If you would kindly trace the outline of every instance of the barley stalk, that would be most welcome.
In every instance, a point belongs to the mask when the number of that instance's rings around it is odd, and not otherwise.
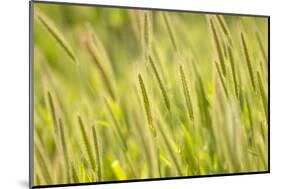
[[[97,170],[97,179],[98,177],[97,181],[102,181],[101,163],[100,157],[99,144],[96,131],[95,125],[93,125],[92,128],[93,140],[94,138],[95,153],[97,165],[96,164]]]
[[[103,43],[97,33],[94,29],[88,22],[86,25],[86,29],[88,34],[87,35],[88,39],[87,39],[92,46],[93,48],[94,46],[93,50],[98,58],[99,60],[99,62],[103,62],[104,65],[107,66],[110,71],[112,71],[112,63],[109,58],[108,53],[106,50],[105,45],[104,47]]]
[[[40,11],[38,10],[36,10],[35,13],[36,18],[41,22],[48,31],[55,39],[66,52],[72,60],[76,63],[78,63],[76,56],[71,47],[65,39],[59,30],[56,28],[54,23],[45,15]]]
[[[71,165],[72,178],[74,183],[79,183],[80,181],[80,180],[73,165]]]
[[[183,90],[186,104],[186,106],[188,110],[190,119],[193,121],[194,119],[194,117],[192,105],[190,95],[188,88],[187,82],[185,76],[184,71],[181,65],[179,66],[181,79],[182,85]]]
[[[261,37],[258,31],[255,32],[255,33],[258,43],[260,49],[262,53],[262,57],[263,57],[265,63],[269,62],[268,61],[268,60],[264,46],[263,46]]]
[[[110,105],[109,100],[106,99],[105,101],[107,109],[108,109],[111,116],[116,129],[117,134],[121,141],[121,147],[124,153],[127,153],[128,149],[127,143],[126,141],[126,137],[124,137],[124,135],[122,131],[121,125],[119,121],[115,116],[113,111]],[[136,176],[136,174],[133,165],[129,163],[129,166],[133,175],[134,175],[135,178]],[[126,154],[124,155],[125,159],[129,162],[130,161],[129,155],[128,157]]]
[[[168,96],[165,88],[158,72],[153,60],[151,56],[149,56],[149,60],[150,64],[153,69],[154,74],[158,82],[159,87],[161,91],[162,95],[164,99],[165,104],[169,112],[170,110],[170,104]]]
[[[41,169],[43,176],[44,174],[44,179],[45,179],[47,184],[49,183],[53,183],[53,181],[49,168],[49,164],[47,162],[45,155],[42,150],[44,148],[40,148],[38,143],[34,145],[35,147],[35,151],[37,155],[38,161],[36,162],[38,162],[40,166],[40,171]]]
[[[146,156],[146,158],[148,162],[149,167],[153,168],[150,170],[149,171],[151,175],[152,177],[153,175],[153,170],[155,170],[153,162],[153,158],[154,158],[152,153],[150,153],[149,147],[149,143],[148,145],[145,137],[145,132],[143,132],[143,131],[140,124],[139,123],[137,119],[138,116],[135,111],[132,111],[133,115],[132,117],[136,118],[135,119],[134,121],[136,126],[137,132],[139,133],[140,137],[144,150],[144,152]]]
[[[59,123],[60,139],[61,145],[63,153],[64,160],[66,168],[67,182],[70,182],[70,178],[69,165],[70,165],[69,162],[68,149],[66,144],[65,135],[64,129],[62,123],[61,119],[59,117]]]
[[[209,20],[212,32],[215,45],[220,64],[222,70],[223,76],[226,76],[226,67],[225,65],[224,58],[221,45],[220,44],[219,38],[218,37],[218,33],[216,29],[213,21],[212,18],[209,18]]]
[[[262,81],[261,77],[260,72],[257,71],[257,74],[259,86],[260,94],[262,99],[262,103],[264,110],[266,119],[267,117],[268,119],[268,110],[267,106],[268,102],[267,104],[267,99],[266,95]]]
[[[180,176],[184,175],[181,169],[181,165],[176,156],[174,151],[173,150],[172,146],[168,138],[162,128],[161,125],[158,127],[161,135],[166,146],[173,161],[175,165],[177,173],[179,174],[177,175],[182,175]]]
[[[234,83],[234,88],[237,99],[239,98],[238,89],[238,85],[236,75],[236,70],[235,66],[234,61],[232,50],[232,49],[229,45],[228,47],[228,51],[230,62],[232,72],[232,76]]]
[[[228,42],[231,47],[233,46],[232,41],[232,40],[229,29],[225,21],[223,16],[221,15],[216,15],[216,18],[219,24],[219,25],[221,28],[228,41]]]
[[[227,98],[229,97],[228,91],[226,86],[225,83],[224,78],[220,70],[218,63],[215,61],[216,70],[217,70],[219,77],[220,80],[224,91]]]
[[[119,137],[121,141],[121,146],[125,153],[128,149],[127,145],[126,140],[123,133],[122,132],[121,127],[120,129],[120,124],[116,117],[115,116],[111,106],[110,107],[110,103],[108,99],[105,99],[105,103],[108,110],[115,126],[117,134]]]
[[[90,143],[89,136],[88,138],[87,133],[84,125],[82,120],[80,116],[78,116],[78,120],[81,132],[82,132],[82,136],[86,149],[87,154],[90,161],[91,166],[94,171],[96,167],[95,166],[95,161],[93,155],[92,147]]]
[[[249,73],[252,86],[254,90],[255,92],[256,90],[255,80],[254,76],[253,69],[252,67],[250,58],[247,45],[245,39],[244,35],[241,31],[241,39],[244,53],[246,61],[247,66]]]
[[[151,51],[152,41],[152,17],[151,12],[145,11],[143,15],[143,51],[146,59],[147,59],[150,51]]]
[[[52,119],[54,126],[54,128],[56,132],[57,135],[58,131],[57,133],[58,129],[57,119],[56,112],[53,99],[51,93],[48,91],[47,93],[48,101],[51,111]]]
[[[250,108],[251,107],[249,101],[248,97],[247,99],[246,97],[246,102],[247,112],[249,116],[248,115],[249,121],[249,122],[251,133],[249,138],[249,142],[252,147],[252,144],[254,144],[255,137],[254,136],[254,128],[253,121],[252,112]]]
[[[140,73],[139,75],[138,73],[138,77],[141,90],[144,104],[146,114],[148,123],[151,131],[154,137],[158,136],[157,135],[156,130],[153,124],[153,121],[151,112],[150,105],[146,90],[143,80]]]
[[[130,22],[131,22],[134,33],[137,40],[140,40],[141,38],[141,34],[142,36],[141,31],[142,25],[141,18],[142,20],[141,15],[141,11],[134,10],[130,10],[132,11],[129,11]]]
[[[173,33],[173,31],[170,21],[169,17],[166,13],[162,13],[163,18],[168,31],[169,36],[172,43],[172,45],[176,52],[179,53],[179,51],[175,37]]]
[[[94,50],[89,40],[85,41],[86,47],[92,59],[92,63],[96,66],[100,73],[103,81],[108,92],[110,96],[113,100],[116,100],[114,90],[112,83],[112,80],[111,80],[109,75],[106,73],[105,69],[102,64],[100,60],[101,60],[98,56],[96,52]]]

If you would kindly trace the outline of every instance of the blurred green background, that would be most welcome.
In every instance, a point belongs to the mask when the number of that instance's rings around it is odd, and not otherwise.
[[[253,17],[226,15],[210,15],[198,13],[157,11],[117,8],[47,4],[35,3],[34,34],[34,93],[35,167],[34,171],[35,185],[90,182],[167,177],[246,172],[268,171],[268,134],[267,101],[268,21],[266,17]],[[215,29],[223,56],[223,62],[218,57],[218,51],[210,25],[211,19],[215,24]],[[225,64],[227,71],[227,76],[218,77],[222,67],[216,69],[214,61]],[[147,113],[147,106],[151,112],[157,136],[153,136]],[[138,79],[139,73],[143,79],[149,104],[145,103],[145,94]],[[235,95],[233,74],[237,77],[239,96]],[[233,72],[228,46],[232,52],[236,73]],[[166,108],[163,91],[167,94],[171,109]],[[146,51],[153,60],[157,72],[147,60]],[[246,38],[246,51],[241,40],[241,32]],[[251,72],[254,73],[254,82],[256,89],[251,84]],[[186,100],[186,88],[185,80],[190,99]],[[70,56],[66,49],[71,49],[74,59]],[[180,65],[183,69],[185,76],[181,76]],[[188,112],[193,109],[194,119]],[[79,124],[79,116],[84,124]],[[248,56],[250,60],[250,68],[247,60]],[[87,132],[83,135],[82,127]],[[173,42],[177,45],[177,49],[173,46]]]

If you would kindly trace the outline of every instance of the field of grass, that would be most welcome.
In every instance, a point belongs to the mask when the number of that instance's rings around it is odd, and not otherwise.
[[[34,185],[43,185],[155,178],[264,171],[268,171],[268,18],[264,17],[253,17],[139,10],[131,10],[116,8],[89,7],[35,3],[34,24]]]

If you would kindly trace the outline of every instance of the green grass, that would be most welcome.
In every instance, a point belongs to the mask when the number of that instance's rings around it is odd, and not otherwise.
[[[268,84],[267,19],[263,18],[156,11],[129,10],[114,8],[103,8],[40,4],[35,3],[34,32],[34,185],[44,185],[155,178],[264,171],[268,170]]]

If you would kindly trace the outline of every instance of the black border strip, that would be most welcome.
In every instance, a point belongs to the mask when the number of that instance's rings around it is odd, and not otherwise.
[[[34,41],[34,32],[33,28],[34,18],[34,5],[32,1],[30,1],[29,4],[29,187],[32,188],[34,184],[34,173],[34,149],[33,151],[34,143],[34,105],[34,95],[33,76],[33,72],[34,52],[34,45],[33,47]]]
[[[50,1],[31,0],[29,3],[29,67],[29,188],[45,188],[60,187],[79,186],[92,185],[105,184],[124,183],[139,182],[150,181],[171,180],[180,179],[203,178],[217,177],[232,176],[247,175],[266,174],[270,173],[270,16],[266,15],[243,14],[237,13],[210,12],[202,11],[179,10],[171,9],[152,8],[146,7],[142,7],[107,5],[96,4],[61,2]],[[85,6],[109,8],[118,8],[129,9],[148,10],[163,11],[176,12],[180,12],[202,14],[217,14],[238,16],[253,17],[260,17],[268,19],[268,170],[266,171],[249,172],[231,173],[215,174],[203,175],[191,176],[173,177],[159,178],[141,179],[119,180],[99,182],[71,183],[72,184],[57,184],[47,185],[33,186],[33,174],[34,170],[33,157],[34,153],[33,150],[33,146],[34,142],[33,135],[34,134],[33,129],[34,124],[33,117],[34,112],[33,111],[34,88],[33,83],[33,60],[34,56],[33,37],[33,24],[34,20],[33,18],[34,10],[33,5],[34,3],[45,4],[65,5],[78,6]]]

